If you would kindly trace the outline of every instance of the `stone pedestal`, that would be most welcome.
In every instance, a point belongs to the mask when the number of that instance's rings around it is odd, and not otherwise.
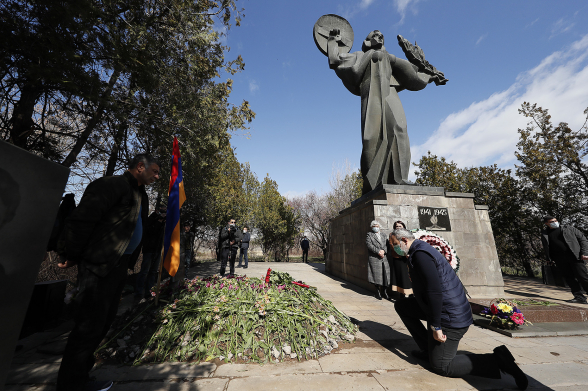
[[[432,225],[429,218],[425,227],[419,225],[424,224],[422,216],[419,224],[419,209],[421,214],[426,213],[422,207],[435,208],[449,217],[449,224],[444,225],[445,230],[433,231],[443,237],[454,247],[460,260],[459,277],[471,296],[494,298],[504,296],[504,286],[488,212],[488,206],[474,205],[473,194],[445,192],[444,188],[400,185],[386,185],[363,196],[354,202],[352,206],[340,212],[340,215],[331,221],[331,245],[325,269],[331,274],[373,291],[373,286],[367,282],[367,270],[368,254],[365,240],[372,220],[377,220],[386,236],[392,230],[394,221],[401,220],[406,224],[408,229],[426,229]]]

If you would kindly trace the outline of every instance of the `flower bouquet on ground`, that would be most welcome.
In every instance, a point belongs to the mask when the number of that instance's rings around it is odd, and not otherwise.
[[[512,301],[500,298],[492,301],[490,307],[484,307],[480,314],[481,315],[491,319],[490,325],[498,328],[511,330],[516,329],[520,326],[525,325],[531,325],[532,323],[525,319],[523,314]]]

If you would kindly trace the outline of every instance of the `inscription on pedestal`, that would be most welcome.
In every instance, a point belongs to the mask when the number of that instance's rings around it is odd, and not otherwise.
[[[426,207],[418,206],[419,228],[430,231],[451,231],[451,228],[449,216],[447,208],[438,208]]]

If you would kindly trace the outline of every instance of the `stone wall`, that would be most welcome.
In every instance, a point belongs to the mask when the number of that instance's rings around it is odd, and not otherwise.
[[[418,206],[441,208],[447,208],[451,225],[451,231],[441,231],[435,232],[452,244],[460,259],[460,270],[458,274],[464,285],[472,297],[504,297],[503,281],[488,213],[488,206],[473,205],[473,194],[445,192],[443,188],[416,186],[384,185],[384,187],[370,192],[353,203],[351,207],[341,211],[339,216],[332,220],[330,254],[326,263],[327,272],[360,286],[373,290],[373,286],[367,282],[367,262],[368,256],[365,240],[371,221],[375,219],[379,222],[382,230],[386,235],[390,232],[395,221],[402,220],[411,229],[419,228]]]

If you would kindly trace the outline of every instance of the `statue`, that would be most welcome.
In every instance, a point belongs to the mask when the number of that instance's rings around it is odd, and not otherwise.
[[[329,65],[351,93],[361,97],[361,129],[363,147],[360,164],[363,181],[363,195],[382,184],[412,184],[408,179],[411,157],[405,114],[397,92],[405,89],[413,91],[424,89],[429,83],[434,82],[438,85],[444,85],[447,81],[442,73],[426,61],[422,49],[415,43],[415,47],[398,34],[398,41],[409,61],[397,57],[385,51],[383,34],[377,30],[372,31],[363,42],[362,50],[349,54],[353,41],[353,31],[349,23],[342,17],[335,15],[323,15],[316,23],[313,30],[315,42],[320,51],[328,56]]]

